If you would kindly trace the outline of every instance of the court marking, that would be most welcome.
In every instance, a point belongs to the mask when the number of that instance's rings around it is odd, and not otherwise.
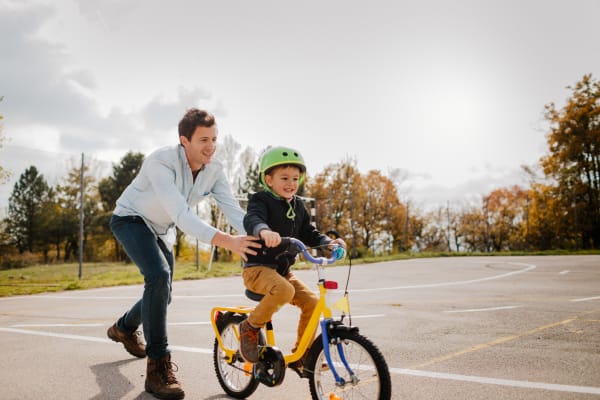
[[[492,311],[513,309],[523,307],[520,305],[516,305],[512,306],[503,306],[484,308],[474,309],[452,310],[446,310],[442,312],[446,313],[460,313],[479,312]]]
[[[564,270],[560,272],[559,275],[563,275],[567,274],[571,272],[570,270]]]
[[[572,302],[580,302],[587,301],[596,300],[600,299],[600,296],[596,296],[594,297],[581,298],[573,299],[569,300]]]
[[[489,348],[496,345],[505,343],[530,335],[555,327],[568,324],[585,316],[600,311],[600,310],[591,310],[561,321],[556,322],[537,327],[533,329],[517,334],[503,337],[488,342],[480,344],[455,352],[443,356],[437,357],[423,363],[411,367],[411,369],[418,369],[429,366],[477,351]]]
[[[488,384],[514,387],[530,389],[537,389],[572,393],[595,394],[600,394],[600,387],[568,385],[529,381],[524,381],[484,377],[427,371],[414,370],[410,369],[401,369],[391,368],[390,372],[398,374],[415,376],[428,378],[452,380],[484,384]]]
[[[429,284],[423,284],[403,286],[357,289],[352,289],[347,292],[351,293],[408,289],[428,288],[441,287],[469,284],[499,279],[527,272],[538,267],[532,264],[519,263],[515,262],[505,262],[502,264],[521,266],[525,267],[522,269],[502,274],[487,277],[461,281],[441,282]],[[28,298],[37,299],[84,300],[139,300],[141,296],[85,296],[63,295],[40,295],[27,296]],[[227,298],[233,298],[246,297],[242,294],[220,294],[216,295],[173,295],[173,299],[204,299]],[[23,298],[25,296],[13,296],[9,297],[0,298],[0,301]],[[341,292],[340,290],[331,290],[332,293]]]
[[[574,393],[595,394],[600,394],[600,387],[582,386],[558,384],[540,382],[524,381],[455,374],[391,367],[393,368],[389,368],[391,374],[405,375],[436,379],[454,380],[458,381],[514,387],[530,389],[536,389]],[[115,344],[112,340],[105,338],[37,331],[13,328],[6,328],[0,327],[0,332],[4,332],[33,335],[52,337],[64,339],[88,341],[99,343]],[[211,355],[214,349],[172,345],[168,346],[173,350]]]
[[[448,286],[461,285],[481,282],[499,279],[527,272],[537,268],[537,265],[509,262],[503,264],[522,266],[526,268],[502,274],[481,278],[461,281],[443,282],[428,284],[424,284],[404,286],[387,287],[349,290],[350,293],[359,292],[364,292],[388,290],[410,289],[423,288],[443,287]]]
[[[35,299],[47,299],[70,300],[139,300],[142,296],[87,296],[65,295],[45,295],[41,294],[39,295],[29,295],[28,298]],[[214,295],[173,295],[172,298],[177,299],[204,299],[227,298],[231,298],[246,297],[242,294],[216,294]],[[22,299],[23,297],[14,296],[1,298],[0,300]]]

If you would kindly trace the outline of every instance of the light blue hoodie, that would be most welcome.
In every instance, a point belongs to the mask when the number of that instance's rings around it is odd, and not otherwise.
[[[199,172],[194,183],[191,169],[188,163],[183,145],[158,149],[146,158],[138,175],[123,192],[117,201],[114,213],[119,216],[139,216],[166,245],[170,250],[175,242],[175,225],[183,232],[209,244],[218,230],[198,217],[194,211],[194,206],[211,194],[230,223],[239,233],[244,233],[243,220],[245,213],[234,196],[224,173],[222,164],[214,159]]]

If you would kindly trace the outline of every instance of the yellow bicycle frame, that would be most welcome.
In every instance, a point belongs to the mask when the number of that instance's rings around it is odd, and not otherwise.
[[[284,355],[286,365],[297,360],[301,359],[311,344],[320,322],[321,316],[325,319],[332,318],[332,312],[326,301],[326,294],[328,289],[325,286],[325,280],[320,279],[318,284],[319,290],[319,299],[317,304],[296,350],[292,353]],[[225,352],[228,362],[232,361],[238,349],[232,349],[225,347],[217,326],[217,315],[221,312],[230,312],[240,314],[250,314],[255,309],[252,307],[241,306],[235,307],[218,307],[211,309],[211,323],[220,348]],[[266,334],[266,341],[268,346],[273,347],[276,345],[275,336],[271,325],[267,323]],[[238,341],[240,340],[239,330],[234,329],[235,334]]]

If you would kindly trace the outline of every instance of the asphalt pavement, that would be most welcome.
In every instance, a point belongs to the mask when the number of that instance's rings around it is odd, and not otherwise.
[[[600,256],[538,256],[532,257],[464,257],[409,260],[353,266],[349,286],[352,323],[379,347],[391,370],[393,399],[458,399],[463,400],[488,399],[600,399]],[[145,360],[134,358],[106,337],[106,330],[142,293],[143,287],[139,285],[18,297],[0,298],[1,399],[153,399],[144,390]],[[213,332],[209,322],[211,308],[216,305],[253,305],[251,301],[244,298],[241,277],[176,282],[168,317],[169,343],[187,399],[228,399],[217,382],[212,363]],[[308,383],[290,371],[281,385],[274,388],[260,387],[251,399],[310,400]],[[293,345],[298,314],[294,307],[286,306],[277,313],[274,320],[279,348],[288,350]],[[348,267],[327,268],[327,278],[345,284]],[[306,283],[317,288],[315,271],[305,270],[296,272]]]

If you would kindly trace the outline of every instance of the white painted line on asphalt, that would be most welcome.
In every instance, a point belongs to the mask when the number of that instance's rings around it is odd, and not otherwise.
[[[55,324],[19,324],[11,325],[10,328],[33,328],[56,327],[99,327],[104,326],[108,327],[109,325],[97,323],[81,324],[69,324],[57,323]],[[194,326],[209,325],[212,323],[209,321],[190,321],[186,322],[171,322],[166,325],[173,326]],[[385,314],[372,314],[370,315],[351,315],[352,319],[359,319],[374,318],[385,317]]]
[[[58,295],[32,295],[27,297],[29,300],[42,299],[76,300],[139,300],[141,296],[80,296]],[[205,299],[220,298],[241,297],[245,296],[242,294],[234,294],[228,295],[220,294],[218,295],[177,295],[171,296],[175,299]],[[16,297],[8,297],[0,298],[2,300],[18,299],[20,297],[14,296]]]
[[[372,318],[376,318],[385,317],[385,314],[372,314],[370,315],[351,315],[351,318],[354,319],[359,319]]]
[[[538,389],[573,393],[600,394],[600,388],[596,387],[567,385],[526,381],[522,381],[455,374],[416,370],[397,368],[390,368],[390,373],[404,375],[418,376],[427,378],[453,380],[485,384],[489,384],[524,388],[531,389]],[[4,332],[24,334],[53,337],[65,339],[89,341],[94,342],[114,344],[111,339],[78,335],[62,334],[50,332],[36,331],[12,328],[6,328],[0,327],[0,332]],[[180,351],[213,355],[213,348],[203,348],[171,345],[170,349]]]
[[[212,355],[213,354],[213,350],[212,348],[208,349],[193,347],[183,346],[172,345],[168,345],[171,350],[176,350],[184,352],[190,352],[195,353],[208,354]]]
[[[481,282],[503,278],[527,272],[536,268],[536,265],[510,262],[505,264],[521,266],[525,267],[523,269],[489,277],[461,281],[443,282],[428,284],[376,288],[360,289],[355,289],[349,290],[350,293],[357,292],[367,292],[387,290],[412,289],[421,288],[428,288],[461,285]],[[55,295],[34,295],[27,298],[31,300],[36,299],[56,299],[79,300],[138,300],[140,296],[77,296]],[[242,294],[234,294],[226,295],[221,294],[217,295],[177,295],[171,296],[175,299],[205,299],[235,297],[246,297]],[[0,301],[20,298],[17,296],[15,297],[8,297],[0,298]]]
[[[407,375],[438,379],[443,379],[470,382],[476,383],[497,385],[533,389],[538,389],[563,392],[591,394],[600,394],[600,387],[581,386],[571,385],[557,384],[538,382],[503,379],[445,373],[405,369],[390,368],[390,372],[403,375]]]
[[[445,313],[457,313],[478,312],[493,311],[500,310],[513,309],[523,307],[519,305],[517,306],[506,306],[496,307],[486,308],[472,309],[456,310],[452,310],[442,311]]]
[[[450,286],[468,284],[481,282],[504,278],[510,276],[527,272],[536,268],[536,265],[520,263],[504,263],[507,264],[526,266],[523,269],[503,274],[488,277],[469,280],[448,282],[442,282],[430,284],[425,284],[405,286],[386,287],[363,289],[355,289],[349,290],[350,293],[357,292],[366,292],[388,290],[409,289],[422,288],[426,288]]]
[[[105,326],[105,324],[93,323],[89,323],[91,324],[21,324],[11,325],[11,327],[16,328],[37,327],[92,327]]]
[[[559,275],[563,275],[567,274],[571,272],[570,270],[564,270],[560,272]]]
[[[587,301],[596,300],[600,299],[600,296],[596,296],[594,297],[581,298],[573,299],[569,300],[572,302],[580,302]]]
[[[27,330],[23,329],[11,328],[0,327],[0,332],[6,332],[24,334],[34,335],[41,336],[53,337],[65,339],[77,340],[97,342],[104,343],[114,343],[113,341],[107,338],[101,338],[88,336],[67,334],[58,333],[41,331]]]
[[[213,295],[176,295],[172,296],[173,298],[186,299],[202,299],[223,298],[244,297],[246,296],[242,294],[217,294]]]

